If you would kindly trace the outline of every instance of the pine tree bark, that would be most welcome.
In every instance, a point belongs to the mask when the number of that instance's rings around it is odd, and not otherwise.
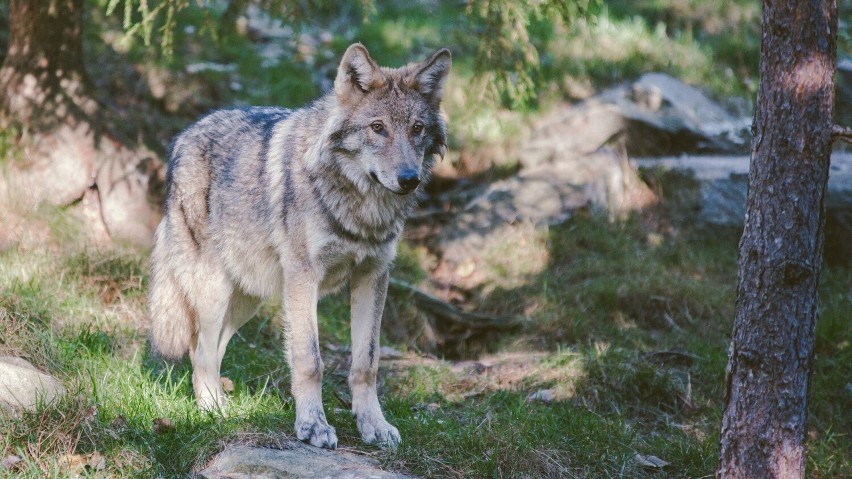
[[[720,441],[720,463],[716,478],[804,478],[807,405],[813,356],[818,284],[823,254],[825,214],[824,204],[829,168],[836,60],[837,0],[764,0],[759,89],[755,113],[745,225],[739,248],[739,271],[736,314],[727,374],[727,389]]]
[[[43,202],[64,206],[80,199],[96,211],[85,211],[84,217],[98,220],[100,224],[87,225],[96,231],[105,230],[110,237],[144,244],[150,242],[160,212],[149,197],[159,174],[159,162],[151,152],[136,146],[109,127],[103,110],[91,94],[92,89],[84,65],[82,38],[84,0],[11,0],[9,4],[10,28],[9,46],[0,73],[0,127],[17,133],[17,143],[24,153],[9,164],[0,183],[0,208],[28,208]]]

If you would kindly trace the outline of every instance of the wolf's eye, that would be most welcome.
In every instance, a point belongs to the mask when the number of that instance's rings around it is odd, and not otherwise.
[[[423,130],[424,127],[422,123],[418,122],[412,126],[412,132],[416,134],[420,134]]]
[[[384,131],[384,126],[382,122],[377,121],[372,123],[371,122],[370,126],[373,131],[377,133],[382,133],[380,132]]]

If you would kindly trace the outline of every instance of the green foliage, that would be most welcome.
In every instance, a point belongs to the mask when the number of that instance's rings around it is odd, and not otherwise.
[[[473,30],[478,32],[479,44],[474,65],[480,87],[494,98],[513,107],[527,106],[535,100],[541,85],[539,78],[539,48],[553,30],[551,23],[558,22],[568,25],[575,19],[589,14],[590,7],[599,4],[600,0],[549,0],[542,2],[519,2],[512,0],[477,0],[468,4],[466,11]],[[124,43],[140,37],[149,48],[157,36],[162,54],[168,58],[174,54],[177,20],[179,11],[193,7],[204,13],[203,32],[209,34],[214,41],[219,43],[222,26],[216,19],[223,19],[248,6],[247,0],[232,0],[219,9],[202,2],[194,3],[188,0],[98,0],[108,16],[123,15]],[[303,3],[269,0],[254,3],[269,13],[292,23],[304,21],[311,15],[322,15],[330,11],[338,3],[319,0]],[[354,3],[362,12],[367,26],[379,10],[373,0],[361,0]]]
[[[304,2],[294,2],[283,0],[230,0],[223,2],[212,2],[184,0],[97,0],[108,16],[122,15],[122,25],[125,31],[125,41],[129,41],[133,38],[141,38],[146,46],[150,47],[157,41],[165,58],[174,55],[175,31],[178,25],[178,13],[186,9],[194,8],[200,11],[204,17],[202,32],[207,34],[218,44],[220,32],[223,26],[216,20],[222,18],[230,18],[246,8],[251,4],[289,22],[300,21],[312,15],[322,15],[334,10],[338,2],[327,0],[311,0]],[[372,0],[357,0],[354,4],[363,11],[365,17],[376,10]]]
[[[521,2],[476,0],[463,5],[452,2],[397,2],[382,0],[371,2],[260,2],[261,10],[245,10],[251,2],[237,0],[215,4],[148,0],[149,9],[161,8],[159,17],[152,18],[150,47],[145,47],[145,30],[139,26],[129,34],[122,22],[128,3],[131,7],[131,28],[143,20],[140,0],[89,0],[97,5],[89,32],[137,65],[139,72],[158,72],[147,79],[157,81],[167,109],[183,117],[173,123],[178,126],[206,111],[223,105],[274,104],[291,107],[303,105],[329,88],[340,53],[352,42],[362,41],[382,65],[398,65],[423,58],[437,47],[448,46],[453,51],[454,63],[443,106],[451,120],[451,151],[475,152],[483,145],[491,149],[487,156],[492,163],[514,164],[512,141],[525,131],[526,115],[567,99],[585,98],[599,88],[634,78],[650,70],[667,72],[704,87],[721,97],[736,95],[744,98],[732,103],[746,115],[756,84],[759,37],[759,3],[754,0],[718,3],[687,0],[671,0],[641,3],[616,1],[602,3],[577,1]],[[239,14],[261,21],[281,21],[293,34],[279,38],[258,37],[253,29],[237,28]],[[174,2],[174,28],[166,29],[164,3]],[[163,35],[170,34],[173,54],[164,56]],[[207,64],[224,68],[187,72],[187,67]],[[160,132],[164,145],[179,126]],[[284,49],[271,61],[267,56],[268,49]],[[517,109],[518,115],[505,111],[506,107]],[[103,17],[110,5],[112,16]],[[111,70],[95,76],[113,75]]]
[[[468,4],[467,11],[472,20],[474,31],[478,32],[479,46],[476,56],[475,67],[481,86],[486,88],[494,95],[514,107],[525,105],[535,99],[540,88],[539,76],[541,43],[552,30],[548,24],[559,21],[567,25],[580,16],[588,15],[590,5],[600,3],[593,0],[550,0],[542,2],[519,2],[511,0],[478,0]],[[546,35],[534,35],[536,29]]]
[[[127,33],[127,37],[139,36],[143,39],[146,46],[151,46],[155,28],[161,20],[162,24],[159,29],[162,35],[160,45],[165,55],[171,55],[173,51],[173,46],[175,22],[175,14],[180,10],[187,8],[190,4],[189,0],[163,0],[150,3],[146,0],[100,0],[105,3],[106,15],[113,15],[121,7],[121,13],[123,17],[123,26]]]
[[[20,161],[23,155],[19,144],[22,134],[22,128],[18,125],[14,124],[0,130],[0,168],[5,168],[8,164]]]

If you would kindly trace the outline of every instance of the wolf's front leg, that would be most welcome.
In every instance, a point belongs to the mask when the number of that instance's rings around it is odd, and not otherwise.
[[[295,430],[298,439],[309,443],[315,446],[334,449],[337,445],[337,436],[334,428],[329,425],[324,414],[321,393],[323,366],[319,350],[316,309],[317,305],[319,283],[313,273],[305,270],[293,270],[285,273],[283,299],[283,306],[286,324],[285,329],[288,359],[291,373],[291,391],[294,398],[296,411]]]
[[[384,268],[378,271],[374,270],[362,271],[357,270],[353,273],[351,289],[351,302],[352,314],[351,325],[352,347],[352,362],[349,377],[349,383],[352,395],[352,409],[357,421],[357,425],[363,440],[368,443],[385,444],[394,448],[401,439],[398,429],[386,421],[378,400],[376,386],[380,348],[379,340],[381,320],[386,297],[388,281],[388,272]]]

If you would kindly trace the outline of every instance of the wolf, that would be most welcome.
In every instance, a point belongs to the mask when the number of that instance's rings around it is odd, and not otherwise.
[[[272,297],[281,301],[286,354],[291,374],[291,392],[295,402],[295,431],[297,438],[318,447],[336,448],[337,433],[325,417],[321,395],[323,368],[319,345],[316,307],[319,297],[349,287],[351,299],[351,367],[348,378],[358,428],[364,442],[396,446],[401,440],[398,430],[384,418],[377,394],[380,324],[386,297],[389,272],[404,225],[435,162],[447,149],[447,124],[439,108],[452,61],[449,49],[440,49],[424,61],[394,69],[379,66],[362,44],[350,45],[341,59],[332,91],[303,108],[253,107],[215,111],[180,133],[170,147],[164,216],[155,233],[147,301],[152,349],[164,358],[178,359],[189,352],[195,401],[202,410],[218,410],[227,402],[220,380],[220,364],[231,336],[254,315],[262,301]]]

